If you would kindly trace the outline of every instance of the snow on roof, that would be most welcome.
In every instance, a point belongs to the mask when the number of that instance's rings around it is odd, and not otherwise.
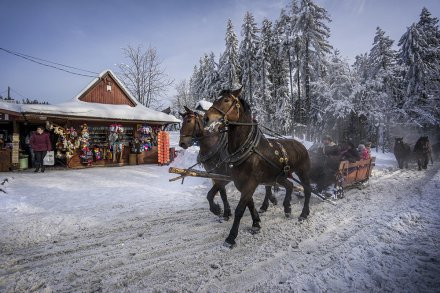
[[[0,110],[6,110],[8,111],[20,113],[21,111],[21,105],[16,103],[15,101],[12,102],[8,102],[4,100],[0,100]]]
[[[120,105],[104,104],[83,102],[78,100],[52,105],[28,104],[22,105],[22,112],[25,113],[46,114],[59,115],[98,118],[130,120],[145,121],[151,121],[173,123],[178,123],[181,121],[173,116],[157,111],[148,108],[142,105],[138,104],[134,107],[127,105]]]
[[[199,110],[208,111],[210,107],[211,107],[213,103],[205,100],[200,100],[196,105],[196,109]]]
[[[0,109],[31,114],[61,115],[66,116],[72,116],[96,118],[125,120],[148,121],[171,123],[180,123],[181,121],[172,115],[170,115],[145,107],[136,100],[111,70],[105,70],[82,90],[78,95],[71,100],[67,102],[52,105],[40,104],[16,104],[0,102]],[[100,79],[107,72],[116,80],[121,88],[133,102],[136,106],[107,104],[84,102],[79,100],[82,94],[84,93]]]

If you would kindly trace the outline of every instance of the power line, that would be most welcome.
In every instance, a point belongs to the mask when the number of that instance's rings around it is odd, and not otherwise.
[[[74,67],[61,64],[45,60],[40,58],[34,57],[20,53],[11,51],[0,47],[0,50],[16,56],[27,60],[44,66],[53,68],[62,71],[72,74],[82,76],[96,78],[99,73],[81,69]],[[37,61],[38,60],[54,64],[68,68],[70,68],[78,70],[98,74],[96,75],[91,75],[79,73],[75,72],[55,66],[50,64],[47,64]]]
[[[10,88],[12,92],[14,92],[20,96],[21,97],[25,99],[29,99],[28,98],[21,94],[17,91],[11,88]]]

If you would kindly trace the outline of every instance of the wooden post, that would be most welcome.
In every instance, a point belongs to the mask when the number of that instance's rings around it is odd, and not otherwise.
[[[11,157],[12,169],[15,170],[19,168],[19,126],[16,120],[13,120],[13,125],[12,144],[12,155]]]

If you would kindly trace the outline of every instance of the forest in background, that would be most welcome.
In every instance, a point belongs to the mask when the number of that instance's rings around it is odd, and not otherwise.
[[[243,87],[242,98],[249,102],[259,123],[283,134],[303,137],[312,141],[320,140],[323,134],[332,135],[337,141],[350,140],[356,143],[370,141],[386,150],[391,147],[395,136],[402,136],[413,142],[419,134],[429,135],[434,142],[439,140],[440,127],[440,32],[437,19],[424,7],[417,22],[409,23],[406,31],[397,42],[398,50],[392,49],[395,41],[389,38],[384,30],[377,26],[370,50],[356,56],[354,64],[349,64],[329,42],[330,30],[328,25],[331,20],[326,10],[310,0],[292,0],[288,6],[281,10],[279,18],[273,21],[265,19],[258,25],[250,11],[245,14],[240,33],[240,42],[231,19],[227,22],[224,51],[217,59],[213,52],[206,52],[194,68],[191,77],[178,83],[173,103],[175,114],[185,106],[193,107],[200,100],[214,101],[222,89],[233,89]]]

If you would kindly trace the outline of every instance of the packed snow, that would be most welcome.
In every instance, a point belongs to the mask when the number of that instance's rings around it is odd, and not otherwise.
[[[74,170],[50,170],[36,175],[33,170],[1,174],[6,181],[0,186],[6,193],[0,193],[0,292],[284,292],[438,292],[440,285],[440,216],[439,211],[440,163],[436,162],[425,171],[417,171],[414,163],[409,170],[399,170],[392,154],[375,153],[377,161],[372,177],[365,188],[348,190],[345,198],[331,205],[314,196],[311,201],[311,215],[305,222],[299,223],[296,218],[286,219],[281,205],[271,206],[268,212],[261,215],[262,229],[258,235],[250,233],[252,221],[247,211],[242,220],[236,247],[231,250],[222,245],[232,225],[232,220],[223,221],[209,212],[206,194],[211,185],[210,180],[201,178],[187,178],[183,181],[167,182],[176,174],[169,174],[167,166],[145,165]],[[189,167],[195,163],[198,148],[193,147],[181,151],[172,166]],[[239,194],[231,183],[226,187],[232,208],[237,205]],[[302,200],[294,197],[292,215],[300,215]],[[264,188],[260,187],[254,196],[257,206],[263,202]],[[285,194],[282,189],[276,195],[280,203]],[[178,136],[174,133],[172,137],[175,145]]]

